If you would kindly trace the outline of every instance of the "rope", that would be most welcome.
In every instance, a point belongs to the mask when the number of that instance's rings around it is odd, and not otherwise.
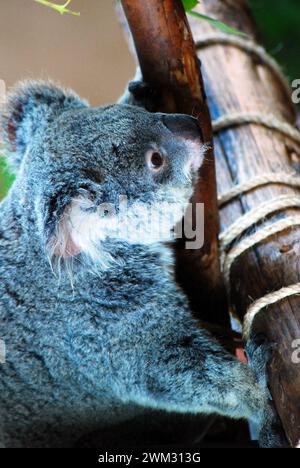
[[[220,117],[213,122],[213,131],[216,133],[229,128],[229,127],[241,125],[246,124],[255,124],[262,125],[272,130],[275,130],[294,140],[298,144],[300,144],[300,134],[299,130],[292,125],[281,121],[277,119],[272,116],[266,116],[254,113],[231,113],[233,114],[222,116]]]
[[[300,208],[300,196],[293,195],[282,195],[276,199],[268,201],[242,215],[242,216],[225,230],[220,236],[221,263],[223,267],[224,277],[228,291],[230,291],[230,272],[233,262],[244,252],[255,245],[265,240],[270,236],[283,230],[300,224],[300,217],[290,217],[259,230],[259,231],[245,239],[242,242],[226,254],[226,250],[234,240],[240,236],[243,232],[255,224],[266,216],[282,209],[294,207]],[[300,144],[300,132],[291,125],[280,121],[272,117],[251,113],[237,113],[222,117],[213,122],[213,126],[214,132],[218,132],[231,126],[252,123],[258,124],[280,132],[288,137],[292,138],[296,143]],[[264,174],[244,183],[237,185],[219,198],[219,206],[223,205],[237,196],[248,191],[263,185],[271,183],[279,183],[287,185],[294,188],[300,187],[300,179],[290,174]],[[254,318],[262,309],[283,299],[292,295],[300,293],[300,283],[298,283],[266,295],[253,304],[249,306],[244,318],[244,335],[246,339],[249,335]]]
[[[259,230],[246,238],[226,253],[226,251],[232,242],[236,239],[246,230],[254,225],[268,215],[280,210],[293,207],[300,208],[300,196],[283,195],[275,199],[264,203],[246,213],[221,233],[220,238],[221,264],[223,268],[224,279],[228,292],[230,292],[230,274],[231,268],[235,260],[243,253],[250,248],[265,240],[269,237],[286,229],[300,225],[300,216],[291,216],[276,222]],[[296,294],[300,294],[300,283],[286,287],[282,288],[278,291],[273,292],[266,295],[249,306],[245,314],[243,327],[244,331],[244,338],[248,340],[253,321],[256,316],[262,309],[283,299]],[[253,188],[257,186],[252,184]],[[238,195],[236,191],[234,195]],[[225,194],[227,198],[229,194]]]
[[[257,314],[264,308],[270,305],[277,303],[282,300],[294,295],[300,294],[300,283],[296,283],[287,287],[284,287],[274,292],[272,292],[259,299],[250,305],[244,318],[243,331],[244,338],[247,339],[249,338],[253,321]]]
[[[230,201],[238,196],[250,191],[256,188],[269,184],[279,184],[286,185],[291,187],[300,188],[300,177],[292,174],[280,173],[271,173],[269,174],[259,175],[250,180],[234,186],[229,190],[225,193],[220,195],[218,198],[218,204],[219,208],[220,208]]]
[[[226,45],[235,47],[250,54],[255,56],[275,74],[282,84],[290,99],[291,90],[288,82],[282,73],[280,68],[277,62],[268,54],[264,48],[253,41],[249,39],[244,38],[231,35],[226,35],[218,33],[203,35],[200,39],[196,41],[196,50],[202,49],[206,47],[217,45]]]
[[[221,251],[225,251],[227,247],[246,230],[254,225],[268,215],[280,210],[288,208],[300,208],[300,196],[292,195],[283,195],[275,199],[265,202],[244,214],[220,234],[220,243]]]
[[[270,237],[275,234],[296,226],[300,226],[300,215],[296,216],[291,216],[278,221],[258,231],[252,235],[243,240],[240,244],[233,248],[224,256],[222,264],[223,264],[223,271],[226,285],[228,290],[230,286],[230,274],[231,268],[235,260],[243,253],[261,242],[266,240]]]
[[[225,280],[228,290],[230,286],[230,272],[232,264],[243,252],[265,240],[269,237],[286,229],[296,226],[300,226],[300,216],[290,216],[263,228],[242,240],[239,244],[230,249],[231,243],[247,230],[268,215],[284,209],[293,207],[300,208],[300,196],[292,195],[282,195],[277,198],[266,202],[246,213],[220,234],[221,259]],[[290,97],[290,88],[277,63],[263,48],[251,40],[231,35],[226,35],[218,33],[203,35],[196,43],[197,49],[215,45],[230,45],[257,57],[261,63],[268,67],[277,77]],[[280,121],[274,117],[249,112],[247,113],[234,113],[220,117],[212,123],[214,134],[234,126],[249,124],[256,124],[281,133],[300,145],[300,132],[289,123]],[[290,174],[279,173],[260,175],[249,181],[237,185],[219,197],[218,202],[220,207],[242,194],[267,184],[283,184],[293,188],[300,188],[300,178]],[[300,294],[300,282],[286,287],[281,288],[277,291],[270,293],[259,299],[249,306],[244,319],[244,337],[248,339],[254,318],[263,308],[296,294]]]
[[[280,210],[293,207],[300,208],[300,196],[292,195],[283,195],[275,199],[268,201],[242,215],[241,217],[220,234],[221,264],[223,268],[224,279],[228,292],[230,292],[230,274],[231,268],[235,260],[243,253],[250,248],[265,240],[269,237],[286,229],[300,225],[300,216],[291,216],[276,222],[259,230],[253,234],[247,237],[226,253],[226,251],[232,242],[236,239],[246,230],[254,225],[268,215]],[[244,319],[243,329],[244,339],[248,339],[250,334],[251,328],[256,315],[264,308],[286,298],[296,294],[300,294],[300,282],[286,287],[284,287],[277,291],[268,294],[256,301],[248,307]],[[258,176],[255,184],[255,179],[235,187],[230,191],[221,197],[221,204],[246,191],[266,183],[283,183],[283,174],[272,175]],[[287,174],[285,184],[294,187],[300,185],[300,181],[295,180],[295,177]]]

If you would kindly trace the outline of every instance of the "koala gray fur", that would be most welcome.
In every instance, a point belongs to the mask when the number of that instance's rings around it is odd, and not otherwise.
[[[147,237],[135,240],[130,236],[110,235],[108,222],[96,212],[100,203],[117,203],[119,194],[125,194],[134,208],[135,201],[152,202],[171,200],[181,205],[188,202],[196,176],[189,163],[189,135],[185,139],[164,124],[165,115],[124,104],[117,104],[101,108],[92,108],[75,94],[49,83],[27,82],[11,93],[1,120],[3,134],[8,147],[10,164],[16,168],[16,179],[9,193],[0,206],[0,337],[6,344],[6,362],[0,366],[0,447],[70,447],[83,435],[94,430],[124,421],[144,412],[146,408],[183,413],[216,413],[234,418],[250,418],[260,426],[262,446],[269,416],[266,392],[258,384],[250,369],[225,351],[206,330],[201,328],[190,312],[187,298],[174,280],[172,251],[165,238],[158,241]],[[166,155],[167,165],[159,175],[152,174],[147,166],[144,155],[149,149],[162,147]],[[200,143],[193,141],[202,157]],[[187,177],[186,166],[191,171]]]

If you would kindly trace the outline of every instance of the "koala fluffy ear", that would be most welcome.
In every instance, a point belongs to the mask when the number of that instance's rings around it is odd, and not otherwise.
[[[50,82],[44,81],[26,81],[19,84],[8,94],[4,104],[4,107],[0,115],[0,121],[1,139],[6,145],[10,153],[9,159],[16,170],[19,166],[31,140],[36,131],[49,122],[62,112],[69,109],[87,107],[88,103],[83,100],[72,91],[61,88]]]

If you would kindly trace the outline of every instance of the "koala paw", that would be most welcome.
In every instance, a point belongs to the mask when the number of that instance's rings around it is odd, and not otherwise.
[[[260,385],[264,390],[268,392],[267,369],[268,363],[270,362],[273,352],[277,345],[268,341],[266,336],[262,334],[258,334],[251,336],[246,345],[245,350],[248,360],[249,365],[257,380]]]
[[[261,427],[259,433],[259,446],[262,448],[288,448],[289,444],[284,433],[281,422],[273,405],[272,402],[268,401],[265,409],[263,415],[263,419]]]
[[[259,445],[263,448],[287,448],[289,445],[283,430],[281,422],[272,401],[272,398],[268,388],[268,380],[267,367],[272,357],[272,355],[276,347],[276,343],[269,342],[266,336],[262,334],[253,334],[248,341],[246,345],[245,350],[248,359],[249,365],[257,380],[260,386],[265,393],[266,397],[266,404],[264,409],[263,409],[261,421],[262,421],[259,433]]]
[[[131,96],[132,104],[142,107],[149,111],[154,111],[157,106],[156,105],[159,101],[159,93],[157,89],[153,87],[149,84],[141,80],[136,81],[131,81],[128,86],[128,90]]]

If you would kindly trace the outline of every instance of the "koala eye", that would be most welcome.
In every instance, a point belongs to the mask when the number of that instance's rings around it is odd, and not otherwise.
[[[146,161],[149,168],[152,172],[157,172],[161,170],[165,163],[165,158],[159,151],[151,149],[153,150],[148,150],[146,154]]]

